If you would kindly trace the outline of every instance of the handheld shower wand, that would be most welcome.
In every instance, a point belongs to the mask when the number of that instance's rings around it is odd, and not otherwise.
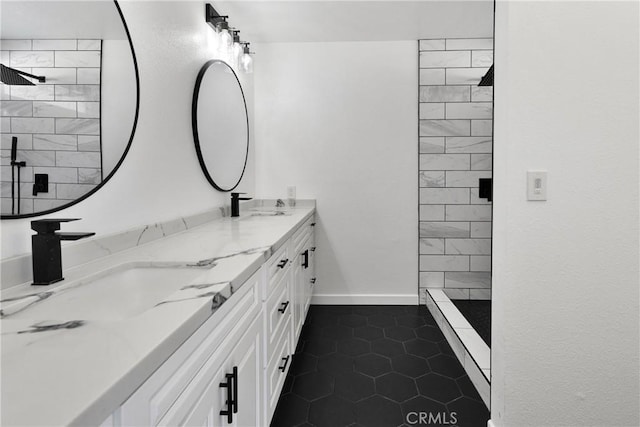
[[[15,203],[15,189],[14,191],[15,184],[14,167],[17,167],[17,199],[18,203],[17,208],[17,214],[20,214],[20,203],[21,199],[20,188],[20,168],[26,166],[26,161],[16,161],[17,155],[17,137],[13,136],[12,138],[11,153],[11,160],[12,182],[11,186],[12,198],[12,214],[16,214]]]

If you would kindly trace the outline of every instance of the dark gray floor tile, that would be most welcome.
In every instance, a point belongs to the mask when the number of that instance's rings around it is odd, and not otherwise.
[[[398,403],[401,403],[418,395],[418,392],[414,380],[405,376],[394,372],[392,372],[379,377],[375,381],[377,394],[384,396]]]

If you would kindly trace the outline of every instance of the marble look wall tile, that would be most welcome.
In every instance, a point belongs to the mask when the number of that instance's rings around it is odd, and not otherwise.
[[[2,215],[11,215],[12,213],[11,208],[12,210],[12,201],[11,197],[5,198],[4,197],[0,199],[0,210]],[[33,199],[22,198],[20,202],[20,210],[21,214],[33,213]],[[2,190],[2,194],[10,194],[10,189],[8,193]]]
[[[419,205],[419,221],[444,221],[445,209],[445,205]]]
[[[73,135],[61,135],[43,134],[41,135],[34,135],[33,140],[33,148],[37,150],[52,150],[75,151],[77,150],[77,136]]]
[[[474,67],[490,67],[493,63],[493,51],[473,51],[472,54],[472,61],[471,65]]]
[[[419,85],[445,85],[445,69],[441,68],[439,69],[421,69],[419,76]]]
[[[426,39],[419,41],[419,50],[422,51],[434,51],[434,50],[438,51],[445,50],[446,44],[444,39]]]
[[[445,288],[444,292],[450,300],[468,300],[469,298],[469,289],[446,288]]]
[[[445,221],[491,221],[491,205],[451,205],[446,207],[446,212]]]
[[[419,272],[419,283],[421,287],[428,288],[444,288],[444,272]]]
[[[67,167],[77,167],[100,168],[100,154],[93,152],[68,152],[60,151],[55,153],[56,166]]]
[[[1,117],[0,120],[0,131],[4,133],[8,133],[11,132],[11,119],[7,117]]]
[[[10,62],[10,53],[11,52],[7,51],[0,50],[0,62],[4,64],[9,64]]]
[[[81,39],[77,41],[77,49],[80,50],[101,50],[101,40],[97,39]]]
[[[456,272],[469,271],[469,256],[435,255],[420,255],[420,271],[433,271]],[[445,272],[445,288],[447,285],[447,275]],[[472,273],[475,274],[482,274],[480,273]]]
[[[2,39],[0,42],[0,47],[3,51],[20,50],[28,50],[26,51],[32,50],[32,42],[30,39],[26,40],[22,39]]]
[[[492,153],[492,137],[446,137],[446,153]]]
[[[50,183],[78,183],[78,168],[51,167],[33,167],[33,173],[42,174],[48,174],[48,178]]]
[[[419,128],[420,136],[470,136],[470,120],[419,120]]]
[[[492,109],[492,103],[488,102],[471,102],[467,103],[448,103],[446,106],[446,119],[491,119],[493,114]]]
[[[473,38],[471,39],[446,39],[446,49],[449,50],[481,50],[479,49],[493,50],[493,38]]]
[[[470,86],[446,86],[420,86],[419,102],[468,102],[471,100],[470,91]]]
[[[445,119],[445,103],[419,103],[419,119]]]
[[[492,171],[460,171],[448,170],[446,173],[446,183],[447,187],[479,187],[479,178],[492,178]]]
[[[433,153],[444,153],[445,149],[445,137],[419,137],[419,148],[420,154]]]
[[[77,84],[100,84],[100,78],[101,80],[100,72],[100,68],[77,68]]]
[[[475,86],[481,81],[482,77],[486,74],[486,70],[482,68],[446,68],[446,85],[471,85]]]
[[[491,289],[470,289],[470,299],[477,300],[491,300]]]
[[[35,117],[60,117],[64,118],[75,117],[77,116],[76,106],[76,102],[37,101],[33,101],[33,112]]]
[[[29,165],[34,167],[39,166],[55,166],[55,151],[31,150],[19,150],[18,153],[18,160],[24,160]]]
[[[55,51],[55,63],[57,67],[100,67],[100,51]]]
[[[32,68],[32,73],[36,75],[40,75],[46,77],[45,85],[62,84],[76,84],[76,68]]]
[[[471,170],[481,170],[492,171],[492,154],[471,154]]]
[[[1,85],[0,86],[0,100],[11,100],[10,87],[9,85],[3,85],[5,84]]]
[[[80,118],[100,118],[100,102],[77,102],[77,116]]]
[[[54,67],[54,51],[11,51],[10,56],[10,67]]]
[[[0,168],[0,181],[11,181],[11,167],[4,167],[9,165],[10,161],[10,154],[6,154],[6,162],[3,154],[2,159],[3,160],[1,164],[3,167]],[[32,182],[33,172],[33,168],[29,166],[21,168],[21,182]],[[9,190],[9,196],[10,194],[10,188]]]
[[[37,100],[41,101],[54,100],[54,85],[37,85],[35,86],[11,86],[11,100]]]
[[[475,288],[481,288],[486,289],[490,288],[491,274],[487,272],[445,272],[445,287],[456,288],[466,288],[470,289]]]
[[[55,119],[49,118],[11,118],[11,132],[16,133],[38,134],[39,133],[54,133],[55,129],[54,122]]]
[[[16,136],[18,140],[17,146],[18,150],[29,150],[33,148],[33,136],[29,134],[20,135],[2,134],[0,141],[0,148],[4,149],[9,150],[11,149],[12,139],[13,136]]]
[[[474,102],[483,102],[481,101],[492,102],[493,100],[493,86],[471,86],[471,101]]]
[[[419,241],[419,252],[421,255],[438,254],[445,254],[445,239],[421,238]]]
[[[491,272],[491,256],[477,255],[479,256],[470,256],[470,271],[475,272]]]
[[[422,51],[419,58],[420,68],[435,68],[458,67],[469,67],[471,64],[471,52],[467,51],[456,51],[452,52],[442,51]]]
[[[6,166],[10,165],[11,157],[10,153],[11,153],[10,149],[5,149],[7,150],[2,149],[4,150],[0,150],[0,165],[5,166]]]
[[[33,101],[20,101],[16,100],[14,101],[3,101],[0,105],[0,114],[5,117],[31,117],[33,114]]]
[[[56,133],[65,134],[71,134],[100,135],[100,119],[61,119],[55,119],[55,127]]]
[[[55,85],[55,99],[59,101],[100,101],[100,85]]]
[[[456,255],[491,255],[491,239],[452,239],[446,239],[445,250],[445,254]]]
[[[492,120],[471,120],[471,136],[492,136]]]
[[[420,187],[445,187],[445,171],[421,171],[419,174]]]
[[[74,200],[84,195],[93,189],[96,185],[78,184],[57,184],[57,198],[64,200]]]
[[[101,147],[100,136],[88,135],[78,135],[78,151],[100,151]]]
[[[76,50],[77,46],[77,43],[75,39],[62,39],[64,40],[47,39],[43,40],[35,39],[32,42],[32,50]]]
[[[33,199],[33,205],[35,212],[41,212],[47,210],[56,208],[61,206],[69,202],[69,200],[47,199]]]
[[[101,169],[97,168],[78,168],[78,182],[84,184],[99,184],[102,180]]]
[[[421,204],[469,204],[469,189],[465,188],[421,188],[419,191],[419,199]]]
[[[465,238],[470,236],[470,226],[468,222],[435,222],[421,221],[419,225],[419,234],[420,238]]]
[[[491,235],[492,223],[489,221],[482,222],[471,222],[471,230],[470,237],[475,238],[490,238],[493,236]],[[492,206],[487,206],[490,210],[491,207]],[[485,206],[477,206],[484,208]],[[492,215],[489,213],[489,217]]]
[[[493,202],[489,202],[486,198],[480,198],[479,195],[479,189],[477,188],[471,188],[470,191],[470,204],[475,205],[491,205],[492,203]]]
[[[419,162],[419,170],[469,170],[470,166],[470,155],[466,154],[426,154],[424,155],[420,155]]]

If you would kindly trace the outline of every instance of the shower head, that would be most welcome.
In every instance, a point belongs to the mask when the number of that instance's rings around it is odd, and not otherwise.
[[[5,84],[10,85],[26,85],[35,86],[35,84],[21,76],[26,76],[38,80],[38,82],[43,83],[47,80],[44,76],[38,76],[34,75],[18,70],[8,67],[0,63],[0,81]]]
[[[493,86],[493,80],[494,68],[493,63],[486,73],[482,78],[478,85],[479,86]]]

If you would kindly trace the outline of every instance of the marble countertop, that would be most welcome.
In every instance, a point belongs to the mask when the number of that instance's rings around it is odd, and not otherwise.
[[[282,215],[248,213],[238,218],[223,218],[66,270],[64,281],[48,286],[35,288],[27,283],[8,289],[2,292],[1,349],[1,425],[98,425],[114,411],[200,326],[212,316],[222,315],[216,310],[228,300],[233,301],[233,294],[314,212],[314,207],[299,206]],[[87,286],[83,278],[109,271],[124,265],[149,266],[166,265],[197,269],[196,277],[141,314],[122,319],[96,316],[91,320],[66,316],[64,312],[47,321],[29,320],[29,309],[46,300],[52,301],[72,283],[78,286]],[[96,311],[109,310],[104,307],[95,307]]]

